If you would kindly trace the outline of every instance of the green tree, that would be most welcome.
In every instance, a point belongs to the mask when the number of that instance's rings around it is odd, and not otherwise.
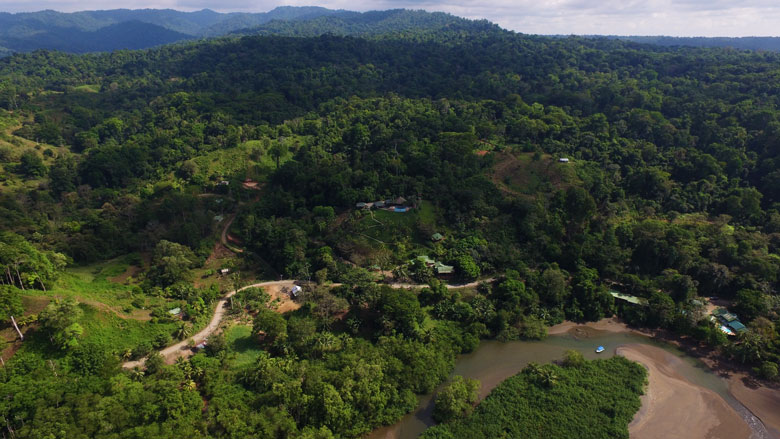
[[[165,240],[161,240],[156,246],[153,253],[152,266],[148,274],[148,279],[156,285],[163,287],[170,286],[178,282],[186,282],[192,280],[192,274],[190,270],[195,264],[195,256],[191,249],[187,246]]]
[[[768,301],[766,296],[759,291],[750,289],[742,289],[737,292],[735,299],[734,309],[741,318],[748,322],[753,320],[758,317],[766,314],[768,310]]]
[[[0,285],[0,320],[6,322],[10,320],[18,332],[19,330],[19,335],[23,340],[23,336],[16,325],[15,316],[18,317],[22,315],[24,311],[23,304],[21,298],[21,291],[10,285]]]
[[[33,150],[27,150],[22,153],[20,160],[20,172],[26,176],[33,178],[45,176],[47,169],[41,157]]]
[[[469,415],[478,399],[479,394],[480,382],[475,379],[467,379],[459,375],[452,378],[452,382],[443,388],[436,396],[433,417],[439,422],[445,422]]]
[[[283,139],[278,139],[271,147],[269,153],[274,158],[276,165],[277,170],[280,165],[280,160],[287,154],[289,149],[287,145]]]
[[[284,342],[287,337],[287,322],[283,316],[271,310],[265,309],[261,309],[254,319],[252,333],[257,337],[261,337],[265,343],[272,344],[277,341]]]
[[[574,350],[567,350],[563,361],[563,365],[567,367],[581,367],[585,365],[586,361],[582,353],[578,351]]]
[[[71,349],[77,347],[79,343],[78,341],[84,330],[78,322],[83,313],[78,303],[74,298],[68,298],[63,300],[58,299],[50,303],[39,315],[38,319],[41,324],[42,329],[48,333],[51,342],[60,349]]]
[[[481,272],[479,267],[474,260],[470,255],[462,255],[456,258],[456,267],[458,275],[464,280],[469,281],[476,280],[480,276]]]

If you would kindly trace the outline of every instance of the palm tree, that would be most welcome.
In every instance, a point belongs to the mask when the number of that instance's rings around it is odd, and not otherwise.
[[[530,362],[523,370],[523,372],[535,377],[539,375],[541,368],[539,364],[535,362]]]
[[[558,377],[556,373],[550,368],[541,368],[538,377],[539,382],[545,387],[550,388],[554,386],[558,382]]]
[[[539,365],[538,363],[530,362],[523,371],[523,372],[529,375],[533,381],[548,388],[552,388],[559,378],[553,369],[549,367]]]
[[[127,348],[122,352],[121,357],[122,359],[126,361],[130,359],[132,356],[132,350],[131,348]]]
[[[192,332],[192,326],[184,322],[180,322],[177,328],[176,327],[175,336],[180,340],[182,340],[190,336]]]

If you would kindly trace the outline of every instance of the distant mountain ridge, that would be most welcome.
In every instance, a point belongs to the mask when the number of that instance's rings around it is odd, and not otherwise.
[[[327,34],[368,38],[409,38],[417,40],[429,39],[438,41],[459,40],[462,36],[488,32],[509,32],[486,20],[470,20],[446,13],[400,9],[362,12],[335,10],[313,6],[302,7],[282,6],[267,12],[255,13],[220,13],[208,9],[192,12],[184,12],[171,9],[119,9],[65,13],[49,10],[27,13],[0,13],[0,58],[14,53],[45,49],[76,53],[110,51],[122,49],[143,49],[184,40],[234,35],[275,35],[299,37],[312,37]],[[585,38],[601,38],[667,47],[681,46],[704,47],[730,47],[738,49],[780,51],[780,37],[706,38],[651,36],[613,36],[590,35]]]
[[[107,26],[94,31],[87,31],[64,28],[55,28],[49,31],[36,34],[35,39],[7,37],[3,39],[3,43],[14,50],[24,52],[39,49],[46,49],[77,53],[109,51],[120,49],[141,49],[175,42],[190,38],[190,36],[152,24],[138,21],[128,21]]]
[[[77,53],[123,49],[141,49],[187,39],[220,36],[237,30],[259,26],[274,20],[302,20],[345,12],[318,7],[278,7],[268,12],[260,13],[220,13],[206,9],[194,12],[185,12],[168,9],[161,10],[151,9],[130,10],[124,9],[64,13],[50,10],[27,13],[0,13],[0,57],[16,51],[24,52],[39,49],[50,49]]]

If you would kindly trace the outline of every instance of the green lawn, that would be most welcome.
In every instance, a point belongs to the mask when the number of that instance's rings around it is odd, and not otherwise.
[[[237,355],[235,361],[236,365],[242,365],[251,364],[260,354],[263,350],[251,334],[252,330],[251,326],[238,324],[231,327],[225,331],[225,335],[228,347],[232,351]]]
[[[93,264],[67,268],[54,287],[45,293],[38,291],[34,293],[60,297],[74,297],[84,301],[97,301],[120,312],[125,308],[132,307],[132,302],[134,298],[133,285],[126,285],[109,280],[125,272],[135,259],[131,254],[106,261]]]
[[[193,158],[198,167],[198,173],[207,179],[216,176],[225,178],[236,175],[245,175],[258,181],[264,181],[267,177],[276,167],[276,163],[274,159],[265,148],[262,141],[256,140],[251,140],[242,143],[232,148],[218,150]],[[292,159],[294,153],[290,151],[280,159],[280,165]],[[290,144],[303,143],[303,137],[296,136],[286,141]]]
[[[131,349],[143,342],[152,342],[159,333],[170,334],[176,329],[176,322],[160,323],[153,323],[129,319],[123,319],[111,312],[100,311],[96,307],[85,304],[79,305],[84,312],[80,323],[84,329],[83,340],[100,345],[115,351],[120,352],[127,348]]]

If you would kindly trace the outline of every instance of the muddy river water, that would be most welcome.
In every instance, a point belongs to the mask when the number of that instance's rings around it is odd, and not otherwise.
[[[516,374],[532,361],[541,364],[561,359],[566,350],[572,349],[582,352],[587,359],[612,357],[619,346],[649,345],[662,350],[680,359],[673,361],[674,373],[690,383],[711,390],[721,397],[745,422],[750,430],[748,434],[751,439],[767,439],[771,437],[760,421],[729,393],[727,381],[715,374],[700,361],[687,355],[675,347],[632,332],[613,332],[584,327],[576,327],[563,334],[551,335],[542,341],[517,341],[511,342],[483,341],[476,351],[458,357],[453,374],[480,380],[482,384],[480,398],[484,397],[502,381]],[[368,435],[368,439],[416,439],[427,427],[432,425],[433,394],[420,397],[417,409],[403,418],[396,424],[378,429]],[[602,345],[606,348],[603,353],[595,354],[595,347]]]

